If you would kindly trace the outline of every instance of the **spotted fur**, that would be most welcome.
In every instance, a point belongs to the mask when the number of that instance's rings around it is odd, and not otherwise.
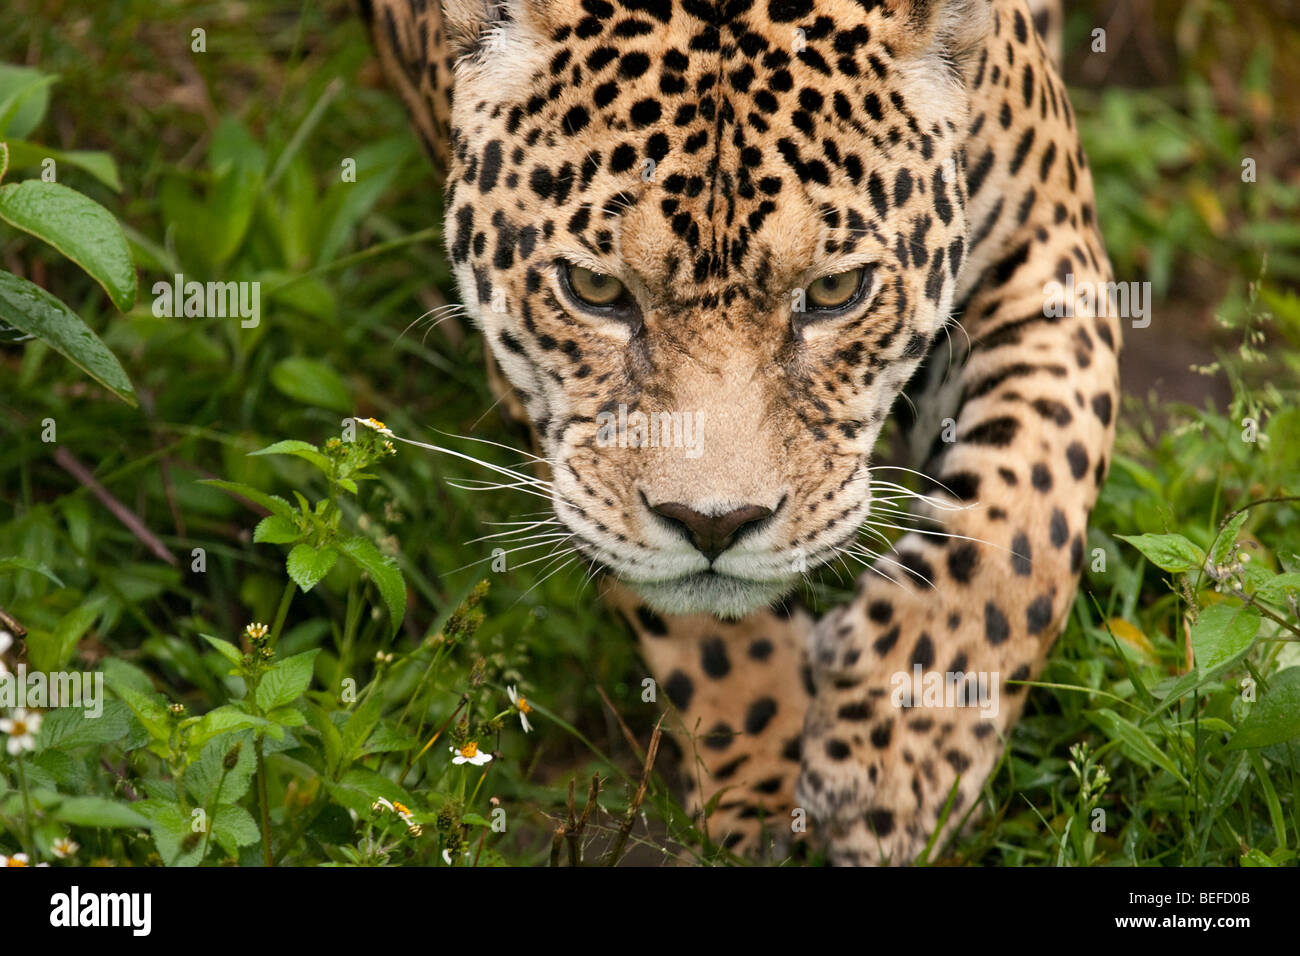
[[[1083,558],[1086,521],[1106,472],[1113,430],[1120,328],[1114,318],[1044,314],[1046,282],[1107,282],[1111,274],[1095,221],[1091,180],[1064,87],[1038,31],[1059,32],[1059,9],[1004,0],[361,0],[379,55],[446,182],[446,238],[455,276],[501,374],[502,393],[524,411],[553,474],[555,510],[581,553],[620,582],[609,589],[659,683],[676,706],[698,809],[719,793],[709,835],[742,851],[787,844],[805,815],[810,836],[838,863],[910,862],[945,818],[944,837],[973,804],[1068,612]],[[912,532],[859,580],[855,599],[817,621],[782,602],[805,570],[840,558],[881,504],[870,453],[894,409],[905,415],[910,444],[933,499],[917,518],[948,537]],[[921,670],[995,675],[1003,693],[996,717],[968,708],[900,708],[891,698],[895,675]],[[649,412],[702,412],[704,452],[693,457],[680,447],[606,447],[598,423],[619,407]],[[635,305],[617,318],[589,315],[564,288],[564,262],[619,278]],[[855,308],[831,318],[799,311],[797,293],[819,277],[861,267],[868,281]],[[716,522],[733,513],[760,514],[713,554],[665,514],[670,507]]]

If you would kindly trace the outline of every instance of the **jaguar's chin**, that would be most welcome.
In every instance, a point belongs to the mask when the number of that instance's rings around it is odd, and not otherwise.
[[[769,606],[793,590],[798,579],[757,581],[735,577],[711,571],[706,571],[664,581],[652,582],[628,582],[642,597],[650,607],[659,613],[673,615],[705,613],[728,619],[736,619]]]

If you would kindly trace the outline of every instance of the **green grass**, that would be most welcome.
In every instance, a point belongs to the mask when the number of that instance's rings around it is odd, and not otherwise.
[[[457,488],[489,475],[462,460],[402,444],[351,491],[337,466],[253,452],[285,438],[324,447],[351,414],[374,415],[399,434],[508,465],[521,457],[456,435],[521,447],[487,393],[478,338],[452,314],[426,313],[456,299],[441,249],[439,197],[398,104],[378,80],[363,33],[341,7],[197,4],[179,10],[128,0],[78,7],[18,0],[0,59],[59,74],[46,119],[29,136],[52,147],[108,151],[121,174],[121,192],[65,163],[58,178],[106,205],[128,226],[143,296],[124,318],[81,270],[29,237],[0,227],[0,264],[56,292],[100,333],[131,375],[141,408],[116,401],[40,341],[0,346],[0,608],[28,628],[28,661],[103,669],[113,698],[99,722],[49,713],[35,749],[18,760],[0,751],[0,851],[52,859],[53,840],[69,835],[82,846],[75,860],[122,864],[264,862],[263,792],[273,860],[285,863],[465,864],[634,861],[740,863],[710,844],[673,799],[678,752],[666,740],[638,804],[644,754],[663,706],[641,702],[642,667],[622,625],[602,608],[580,568],[548,575],[547,548],[510,557],[510,571],[491,571],[491,542],[467,543],[546,507],[529,495]],[[1221,639],[1212,607],[1243,605],[1192,574],[1162,570],[1115,535],[1174,534],[1209,552],[1225,515],[1256,500],[1300,493],[1300,249],[1293,82],[1294,28],[1259,37],[1249,57],[1236,55],[1257,14],[1205,7],[1207,20],[1187,28],[1158,87],[1131,89],[1118,76],[1074,97],[1097,182],[1099,212],[1120,279],[1150,278],[1157,292],[1153,328],[1128,334],[1128,360],[1158,353],[1169,338],[1192,337],[1207,367],[1187,377],[1206,400],[1178,406],[1143,388],[1129,390],[1110,476],[1091,524],[1086,575],[1072,615],[969,829],[934,862],[991,865],[1196,865],[1293,863],[1300,840],[1300,747],[1294,739],[1232,750],[1271,694],[1282,700],[1300,657],[1292,633],[1267,617],[1218,670],[1187,677],[1187,621],[1196,615],[1198,649]],[[343,557],[306,594],[286,587],[285,545],[250,538],[263,514],[204,480],[233,481],[295,504],[294,491],[330,507],[272,537],[317,549],[330,534],[362,538],[393,559],[410,589],[403,624],[394,637],[378,561],[367,575]],[[1252,507],[1233,535],[1251,555],[1246,591],[1277,587],[1267,607],[1298,624],[1277,574],[1300,571],[1300,508],[1285,500]],[[188,278],[261,281],[263,322],[251,331],[228,319],[155,318],[150,287],[179,271]],[[68,452],[177,559],[160,561],[53,452]],[[501,755],[486,769],[451,765],[448,747],[474,740]],[[535,733],[524,735],[505,692],[513,685],[532,702]],[[251,621],[271,625],[271,664],[243,633]],[[814,604],[835,600],[844,587],[831,571],[807,597]],[[407,805],[422,833],[374,803],[378,796]],[[1241,157],[1258,158],[1258,181],[1241,183]],[[1069,36],[1086,38],[1092,17],[1078,12]],[[598,809],[583,810],[592,776],[599,775]],[[193,27],[206,29],[206,53],[191,53]],[[1258,441],[1242,441],[1244,417],[1259,423]],[[357,182],[341,181],[346,158],[356,160]],[[45,420],[56,422],[57,443],[41,441]],[[195,835],[195,808],[212,822]]]

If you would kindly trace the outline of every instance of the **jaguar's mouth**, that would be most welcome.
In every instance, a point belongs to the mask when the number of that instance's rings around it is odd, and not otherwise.
[[[653,582],[628,582],[658,614],[675,614],[707,613],[726,618],[739,618],[774,603],[794,588],[797,578],[793,577],[787,580],[755,580],[736,577],[712,570],[707,570],[668,580]]]

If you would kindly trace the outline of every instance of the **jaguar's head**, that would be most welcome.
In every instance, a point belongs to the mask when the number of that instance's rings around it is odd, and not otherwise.
[[[778,598],[807,571],[853,543],[871,506],[869,454],[894,400],[946,320],[966,248],[964,143],[971,117],[964,81],[987,23],[987,3],[970,0],[734,0],[714,3],[665,0],[447,0],[447,30],[462,55],[455,76],[446,232],[456,277],[498,363],[528,410],[553,473],[553,505],[578,550],[615,573],[662,612],[739,615]]]

